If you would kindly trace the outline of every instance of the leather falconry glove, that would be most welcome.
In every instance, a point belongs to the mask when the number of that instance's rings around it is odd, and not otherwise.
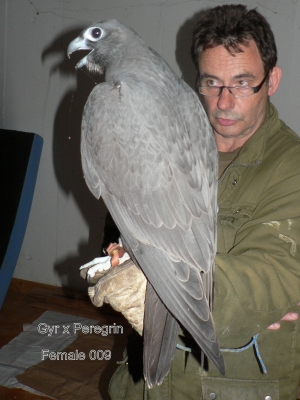
[[[80,268],[80,275],[91,283],[95,283],[95,285],[88,288],[88,293],[92,302],[96,307],[100,307],[105,303],[110,304],[116,311],[121,312],[135,330],[141,335],[143,330],[144,308],[145,296],[147,281],[143,273],[133,262],[121,246],[116,244],[111,244],[107,249],[108,257],[101,257],[96,259],[91,262],[84,265]],[[106,266],[109,261],[109,267]]]

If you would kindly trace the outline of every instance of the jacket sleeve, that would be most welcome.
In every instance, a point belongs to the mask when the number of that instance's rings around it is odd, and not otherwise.
[[[299,247],[300,237],[300,169],[299,162],[300,158],[299,145],[285,156],[272,173],[271,178],[266,183],[253,210],[251,217],[237,229],[234,234],[233,247],[227,252],[219,252],[216,256],[214,303],[213,314],[219,342],[222,347],[239,347],[245,345],[253,335],[264,330],[271,324],[278,321],[288,312],[297,310],[297,304],[300,300],[300,251]],[[254,180],[252,187],[253,191],[257,190]]]

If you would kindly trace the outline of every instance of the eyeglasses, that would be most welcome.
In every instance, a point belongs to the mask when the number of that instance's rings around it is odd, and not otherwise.
[[[200,86],[198,83],[196,86],[199,93],[205,96],[215,97],[219,97],[221,94],[224,88],[227,88],[228,90],[234,97],[239,98],[248,97],[254,94],[259,92],[266,80],[269,74],[269,71],[268,71],[262,81],[259,85],[255,87],[245,86],[231,86],[233,87],[227,86]]]

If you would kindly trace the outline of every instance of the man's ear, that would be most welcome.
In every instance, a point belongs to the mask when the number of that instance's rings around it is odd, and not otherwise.
[[[269,85],[268,91],[268,95],[271,96],[276,92],[279,86],[280,80],[281,80],[282,72],[281,68],[279,66],[275,66],[270,73],[269,76],[268,87]]]

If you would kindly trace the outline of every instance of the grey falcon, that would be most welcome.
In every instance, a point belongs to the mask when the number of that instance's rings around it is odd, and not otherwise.
[[[68,55],[78,50],[89,50],[88,54],[77,64],[77,68],[85,67],[88,71],[97,74],[105,74],[105,82],[97,85],[92,91],[85,105],[82,120],[81,153],[84,176],[88,187],[96,198],[102,197],[120,232],[126,249],[142,270],[148,280],[145,304],[143,343],[144,376],[149,387],[160,384],[169,370],[175,353],[180,325],[185,328],[221,373],[225,374],[224,362],[218,346],[212,315],[214,260],[216,249],[217,181],[217,167],[218,159],[215,141],[209,122],[198,97],[192,89],[172,71],[168,64],[131,29],[115,20],[91,24],[68,46]]]

